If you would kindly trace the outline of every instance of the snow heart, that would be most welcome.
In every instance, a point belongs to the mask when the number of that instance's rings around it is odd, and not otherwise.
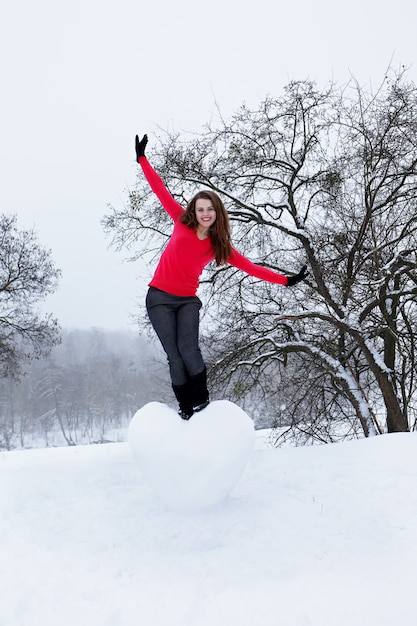
[[[255,432],[253,422],[245,412],[232,402],[223,400],[211,402],[203,411],[194,414],[189,421],[182,420],[174,410],[165,404],[154,402],[147,404],[134,415],[129,426],[128,441],[134,457],[144,476],[161,500],[169,509],[179,512],[192,512],[208,508],[221,501],[229,494],[242,475],[250,458],[255,443]]]

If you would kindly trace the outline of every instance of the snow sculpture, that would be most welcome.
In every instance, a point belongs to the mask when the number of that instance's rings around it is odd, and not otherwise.
[[[222,501],[231,491],[242,475],[250,458],[255,442],[255,432],[253,422],[242,409],[230,401],[222,400],[211,402],[208,407],[199,413],[195,413],[189,421],[182,420],[173,409],[159,402],[152,402],[139,409],[129,424],[128,441],[137,464],[148,482],[167,508],[179,512],[193,512],[208,508]]]

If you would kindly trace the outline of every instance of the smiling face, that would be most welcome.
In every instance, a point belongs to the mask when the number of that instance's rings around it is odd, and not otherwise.
[[[216,211],[210,199],[198,198],[195,205],[195,211],[196,219],[198,224],[197,229],[201,234],[206,233],[210,227],[215,223],[217,215]]]
[[[205,239],[210,237],[217,266],[225,264],[228,260],[232,250],[229,217],[223,202],[218,194],[211,190],[206,189],[197,192],[187,205],[186,209],[180,217],[179,221],[195,231],[200,239]]]

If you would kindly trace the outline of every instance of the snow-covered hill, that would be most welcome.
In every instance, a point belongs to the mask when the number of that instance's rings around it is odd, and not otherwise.
[[[0,625],[5,626],[395,626],[414,626],[417,622],[417,598],[415,588],[417,569],[417,434],[399,434],[340,444],[302,448],[270,449],[259,440],[245,473],[227,500],[203,513],[185,515],[167,511],[144,481],[126,443],[0,453]]]

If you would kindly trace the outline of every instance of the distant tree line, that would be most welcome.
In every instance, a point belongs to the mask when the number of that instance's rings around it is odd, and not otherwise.
[[[9,377],[0,379],[0,449],[37,446],[72,445],[117,439],[119,431],[127,426],[134,413],[147,402],[152,400],[169,401],[169,393],[166,397],[161,391],[168,389],[164,382],[166,367],[159,362],[159,358],[148,339],[136,333],[108,332],[92,329],[88,331],[67,331],[62,333],[62,343],[51,351],[49,356],[33,360],[26,368],[25,374],[17,381]]]

